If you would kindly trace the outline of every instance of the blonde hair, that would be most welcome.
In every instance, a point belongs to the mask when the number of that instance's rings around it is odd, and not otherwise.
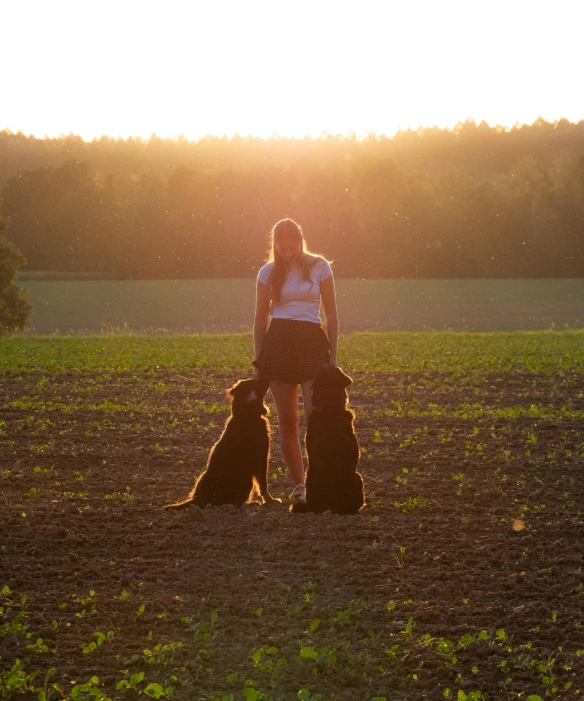
[[[324,257],[309,250],[307,246],[301,226],[288,217],[277,222],[272,228],[270,234],[269,262],[274,263],[269,279],[269,284],[274,304],[280,301],[281,290],[287,276],[289,265],[279,254],[276,245],[276,238],[286,237],[296,239],[301,242],[301,253],[298,261],[302,279],[312,284],[311,271],[315,264],[322,260],[327,261]]]

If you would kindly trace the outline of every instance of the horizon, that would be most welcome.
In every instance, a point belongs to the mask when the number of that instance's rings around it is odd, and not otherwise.
[[[577,120],[571,120],[566,117],[549,120],[541,115],[531,122],[516,122],[512,124],[490,124],[484,120],[478,121],[471,118],[460,120],[450,126],[430,125],[421,125],[414,127],[399,128],[391,134],[384,133],[366,132],[358,134],[352,130],[342,133],[335,133],[324,130],[317,134],[306,134],[302,136],[273,133],[269,136],[261,136],[253,134],[243,134],[236,132],[229,134],[205,134],[199,137],[189,138],[182,134],[168,136],[154,133],[144,136],[140,134],[130,134],[126,136],[107,134],[101,134],[87,138],[81,134],[72,132],[53,135],[31,133],[0,126],[0,133],[7,133],[13,136],[22,135],[26,138],[34,138],[38,140],[54,140],[70,138],[79,138],[85,143],[90,143],[104,139],[109,139],[119,141],[142,141],[146,142],[154,138],[166,141],[180,142],[185,141],[190,144],[197,143],[206,139],[225,139],[229,141],[237,139],[251,139],[264,141],[279,140],[299,141],[308,140],[318,141],[327,138],[337,138],[343,140],[365,141],[370,138],[386,138],[391,140],[402,133],[417,133],[436,130],[454,133],[460,128],[473,124],[477,127],[487,123],[488,128],[508,133],[514,130],[526,127],[533,127],[538,121],[556,128],[562,122],[566,122],[572,126],[576,126],[584,122],[584,117]]]
[[[209,5],[171,0],[155,10],[134,0],[76,3],[71,0],[57,0],[49,5],[33,0],[23,0],[2,10],[7,31],[0,48],[0,62],[11,67],[4,78],[0,128],[44,139],[76,134],[86,142],[101,138],[150,138],[199,140],[205,137],[316,138],[323,134],[394,135],[399,130],[426,128],[451,129],[469,119],[509,129],[518,124],[531,124],[539,118],[552,123],[564,118],[575,124],[584,118],[584,104],[575,88],[580,82],[580,40],[581,12],[568,0],[558,0],[551,14],[547,3],[495,0],[487,6],[447,0],[438,7],[429,0],[413,0],[409,3],[364,1],[349,11],[328,0],[314,4],[301,0],[293,7],[256,0],[244,5],[226,0]]]

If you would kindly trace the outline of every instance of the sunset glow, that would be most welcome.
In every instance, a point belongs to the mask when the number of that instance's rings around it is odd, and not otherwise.
[[[3,77],[1,94],[0,127],[39,136],[75,133],[89,139],[105,134],[113,136],[184,136],[192,140],[210,134],[317,136],[322,133],[394,133],[399,128],[439,125],[446,128],[468,118],[495,124],[532,123],[539,115],[550,121],[565,117],[575,122],[584,117],[581,83],[581,45],[578,3],[562,1],[554,3],[513,1],[484,3],[462,2],[362,2],[346,5],[333,2],[189,2],[139,3],[132,0],[117,2],[36,2],[22,0],[3,7],[3,39],[0,49]]]

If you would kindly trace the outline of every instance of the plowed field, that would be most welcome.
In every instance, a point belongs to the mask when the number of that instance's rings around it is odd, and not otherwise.
[[[281,458],[273,405],[270,491],[284,503],[270,509],[253,502],[245,506],[170,513],[160,507],[187,495],[229,413],[224,389],[248,372],[251,344],[249,336],[179,338],[6,339],[0,343],[0,698],[136,699],[140,695],[209,701],[247,700],[497,699],[578,698],[584,688],[584,372],[583,333],[495,335],[355,335],[342,339],[342,365],[354,378],[349,400],[355,412],[367,504],[357,516],[291,515],[285,498],[291,486]]]

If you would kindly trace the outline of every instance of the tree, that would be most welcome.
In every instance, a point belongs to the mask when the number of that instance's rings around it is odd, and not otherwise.
[[[0,233],[0,334],[22,329],[26,324],[32,308],[25,291],[15,285],[14,280],[17,270],[25,264],[25,259],[21,252]],[[4,223],[0,219],[0,232],[4,229]]]

